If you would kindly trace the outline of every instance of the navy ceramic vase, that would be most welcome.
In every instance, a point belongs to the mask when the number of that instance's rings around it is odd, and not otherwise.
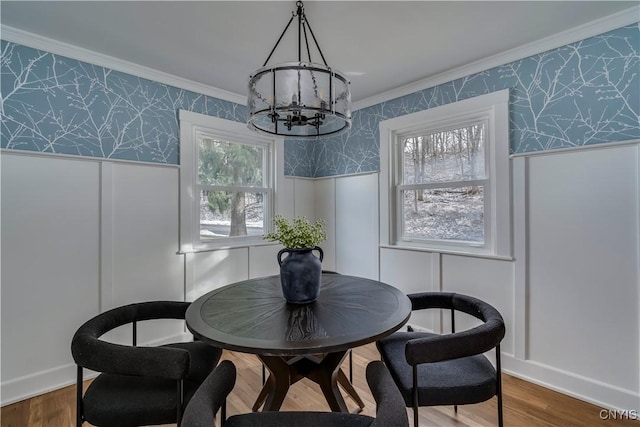
[[[310,303],[316,300],[318,296],[320,288],[323,253],[322,249],[317,246],[313,248],[294,249],[284,248],[278,252],[277,259],[280,266],[280,274],[283,296],[288,303],[297,304],[303,304]],[[319,251],[319,257],[314,256],[313,251]],[[285,253],[289,254],[283,259]]]

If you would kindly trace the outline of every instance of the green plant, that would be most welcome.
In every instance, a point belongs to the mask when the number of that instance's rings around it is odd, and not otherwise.
[[[326,234],[324,229],[325,225],[324,221],[320,220],[313,224],[309,223],[306,217],[297,217],[291,222],[279,215],[273,220],[277,231],[268,233],[263,237],[267,240],[280,242],[285,247],[290,249],[313,248],[326,239]]]

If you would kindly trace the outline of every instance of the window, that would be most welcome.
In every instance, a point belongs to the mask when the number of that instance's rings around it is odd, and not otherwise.
[[[185,252],[210,249],[225,246],[244,245],[261,241],[272,216],[274,193],[274,140],[267,137],[262,137],[248,130],[245,124],[180,110],[181,239],[181,250]]]
[[[390,245],[420,247],[430,250],[501,256],[511,256],[510,175],[508,152],[508,90],[505,90],[380,122],[381,148],[381,242]]]

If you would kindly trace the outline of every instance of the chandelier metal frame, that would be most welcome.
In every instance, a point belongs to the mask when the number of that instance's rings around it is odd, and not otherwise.
[[[248,86],[248,127],[261,133],[299,138],[317,137],[337,134],[351,127],[351,99],[348,80],[342,73],[329,67],[305,14],[302,1],[296,1],[296,8],[262,67],[250,75]],[[298,21],[298,61],[266,66],[296,17]],[[312,62],[308,34],[310,35],[324,64]],[[307,61],[302,61],[303,41],[306,48]]]

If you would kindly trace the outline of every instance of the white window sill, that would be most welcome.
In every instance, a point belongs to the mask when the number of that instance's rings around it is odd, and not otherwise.
[[[513,261],[516,259],[512,256],[508,256],[492,254],[473,253],[460,250],[450,249],[447,250],[405,245],[379,245],[379,248],[420,252],[450,255],[470,257],[496,260],[503,261]]]
[[[176,254],[181,255],[187,254],[196,253],[212,252],[220,250],[238,249],[263,246],[277,245],[279,244],[275,243],[266,241],[257,241],[255,242],[246,242],[235,244],[228,244],[214,245],[189,249],[182,249],[176,252]]]

